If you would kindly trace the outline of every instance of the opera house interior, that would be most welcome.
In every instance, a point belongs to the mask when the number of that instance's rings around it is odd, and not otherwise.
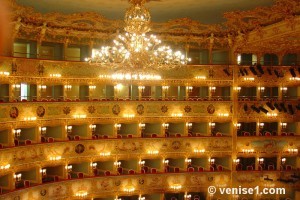
[[[1,25],[1,29],[7,29],[0,61],[0,200],[41,200],[76,199],[101,200],[300,200],[300,62],[300,0],[228,0],[224,1],[206,0],[90,0],[80,1],[62,0],[58,1],[36,0],[1,0],[7,7],[8,26]],[[253,193],[230,192],[222,193],[220,189],[255,188]]]

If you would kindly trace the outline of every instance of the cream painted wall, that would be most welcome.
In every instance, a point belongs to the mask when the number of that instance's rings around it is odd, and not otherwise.
[[[46,137],[61,138],[63,138],[63,132],[64,126],[57,126],[53,127],[47,127],[46,133]]]
[[[113,136],[114,132],[114,124],[97,124],[96,127],[96,134],[106,135]]]
[[[11,131],[7,130],[2,130],[4,131],[0,131],[0,143],[3,144],[8,144],[9,142],[10,135],[9,132]]]

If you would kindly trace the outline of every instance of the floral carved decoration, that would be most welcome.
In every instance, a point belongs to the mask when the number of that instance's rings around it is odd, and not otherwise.
[[[112,109],[113,114],[118,115],[120,113],[120,109],[121,110],[119,105],[114,105]]]
[[[144,106],[140,104],[139,104],[136,109],[138,114],[141,115],[144,113]]]
[[[88,112],[91,114],[95,113],[96,109],[94,106],[89,106],[88,108]]]
[[[19,113],[19,111],[17,107],[12,107],[10,110],[10,117],[14,119],[18,117]]]
[[[45,108],[43,106],[39,106],[36,111],[37,116],[42,117],[45,115]]]
[[[63,109],[63,113],[67,115],[69,114],[71,110],[70,107],[64,107]]]
[[[164,104],[161,108],[161,111],[164,113],[168,112],[168,107],[165,105]]]
[[[75,148],[75,152],[78,154],[80,154],[84,152],[85,148],[85,146],[81,144],[78,144]]]
[[[191,112],[192,110],[191,106],[187,106],[189,105],[185,106],[184,111],[187,113]]]

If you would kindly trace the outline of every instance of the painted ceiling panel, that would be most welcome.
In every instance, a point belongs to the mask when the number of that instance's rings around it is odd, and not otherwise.
[[[160,22],[164,22],[172,19],[188,17],[206,24],[219,23],[224,22],[223,15],[224,12],[240,10],[249,10],[261,6],[270,6],[274,4],[275,0],[153,0],[146,4],[150,11],[153,21]],[[129,3],[125,0],[17,0],[15,1],[21,5],[34,7],[37,11],[42,13],[59,12],[68,14],[76,12],[97,12],[110,19],[123,19],[125,11],[129,6]]]

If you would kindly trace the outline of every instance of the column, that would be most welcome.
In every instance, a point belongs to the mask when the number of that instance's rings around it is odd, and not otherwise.
[[[286,53],[283,52],[276,54],[278,58],[278,64],[281,65],[282,65],[283,59],[283,58],[285,54]]]
[[[63,59],[66,60],[67,60],[66,53],[67,47],[68,49],[69,39],[65,39],[63,46]]]

